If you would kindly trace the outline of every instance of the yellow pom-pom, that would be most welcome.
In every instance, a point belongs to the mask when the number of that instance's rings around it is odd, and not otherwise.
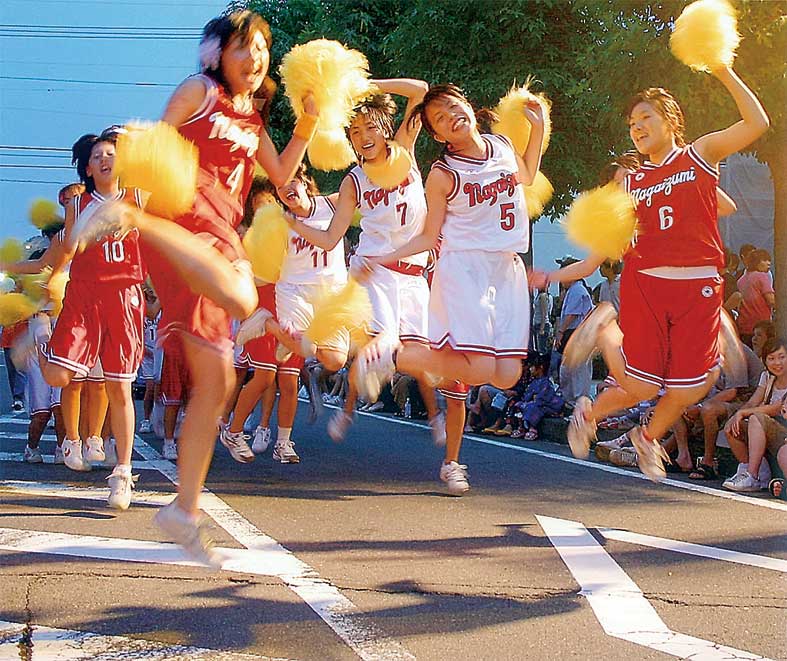
[[[152,214],[169,219],[183,215],[191,209],[196,192],[198,165],[198,151],[194,144],[187,140],[172,126],[164,122],[129,125],[126,132],[119,135],[116,147],[115,168],[123,186],[138,188],[151,193],[145,209]]]
[[[542,214],[545,206],[551,198],[554,191],[552,184],[543,173],[539,171],[530,186],[524,186],[524,190],[529,218],[536,218]]]
[[[254,275],[265,282],[274,283],[278,281],[283,261],[286,255],[289,230],[282,208],[277,204],[264,204],[256,212],[251,226],[243,238],[243,245],[249,258]]]
[[[0,246],[0,263],[14,263],[22,260],[24,256],[24,249],[23,245],[18,239],[8,238]]]
[[[351,226],[356,227],[360,227],[362,216],[360,209],[356,208],[353,213],[350,223]]]
[[[314,304],[314,315],[312,321],[304,334],[318,346],[322,346],[340,331],[344,329],[350,330],[351,334],[358,329],[365,327],[371,319],[372,309],[367,290],[351,277],[342,289],[324,296]]]
[[[500,120],[492,125],[493,133],[506,136],[512,142],[517,153],[523,154],[529,141],[531,126],[524,113],[525,102],[536,101],[542,108],[544,119],[544,131],[542,145],[542,153],[547,151],[551,133],[551,101],[543,94],[530,93],[527,82],[524,86],[517,88],[512,88],[507,95],[500,99],[495,111]]]
[[[386,160],[376,165],[365,161],[362,165],[363,171],[375,185],[387,190],[392,190],[406,180],[413,165],[413,161],[410,152],[394,140],[387,142],[388,152]]]
[[[14,292],[6,294],[0,295],[0,326],[7,326],[12,325],[29,318],[35,314],[39,309],[39,304],[23,293]]]
[[[564,228],[570,240],[591,253],[615,260],[619,260],[629,248],[635,235],[637,222],[633,200],[618,184],[612,182],[606,185],[581,194],[576,198],[563,222]]]
[[[48,280],[51,274],[51,268],[49,266],[37,274],[27,274],[18,276],[17,279],[21,285],[23,293],[27,295],[30,299],[40,302],[45,300],[48,296],[46,286]]]
[[[65,270],[60,270],[50,275],[46,285],[49,293],[49,297],[52,308],[52,312],[53,316],[58,316],[62,308],[66,287],[69,280],[69,273]]]
[[[674,30],[670,38],[670,47],[676,58],[696,71],[709,71],[725,66],[732,66],[740,40],[737,28],[736,10],[725,0],[699,0],[686,7],[676,21]]]
[[[302,99],[307,94],[312,94],[319,109],[317,132],[312,140],[312,144],[322,142],[315,152],[309,149],[309,157],[313,166],[323,170],[342,169],[354,161],[354,155],[342,130],[351,122],[354,105],[371,93],[372,86],[369,80],[368,63],[363,53],[346,48],[340,42],[324,39],[317,39],[302,45],[295,46],[284,56],[279,70],[286,93],[297,119],[304,113]],[[330,150],[340,144],[339,132],[344,143],[341,154],[331,155]]]
[[[38,198],[31,203],[29,214],[30,219],[33,225],[39,229],[44,229],[53,225],[63,222],[63,218],[59,213],[58,205],[48,199]]]
[[[315,134],[307,148],[308,157],[312,166],[320,170],[326,171],[341,170],[353,164],[356,160],[355,154],[343,128],[337,128],[330,130],[318,130]]]

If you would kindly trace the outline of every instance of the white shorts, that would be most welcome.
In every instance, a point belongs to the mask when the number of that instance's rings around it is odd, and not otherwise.
[[[468,250],[446,252],[439,256],[432,285],[429,307],[429,337],[433,348],[441,348],[448,345],[461,352],[486,354],[499,358],[523,358],[527,355],[530,310],[529,295],[525,267],[517,254]]]
[[[398,332],[400,340],[428,343],[427,316],[430,295],[427,281],[423,276],[405,274],[380,266],[375,266],[371,274],[363,284],[369,295],[372,307],[372,330],[377,333],[387,332],[393,334]]]
[[[314,316],[313,302],[324,292],[325,285],[319,284],[299,284],[283,282],[277,282],[276,287],[276,305],[277,319],[282,326],[298,332],[303,332],[308,328]],[[323,348],[347,352],[350,344],[350,336],[348,331],[343,329],[324,343]],[[336,282],[328,286],[330,291],[336,291],[344,286],[345,282]]]
[[[146,381],[151,381],[155,379],[155,349],[149,351],[146,346],[138,373],[140,378]]]
[[[26,377],[26,395],[28,414],[32,415],[43,412],[48,412],[54,407],[60,405],[61,387],[51,387],[45,380],[41,371],[37,353],[32,355],[27,364]]]
[[[104,382],[105,378],[100,358],[99,357],[94,365],[86,376],[77,375],[72,378],[72,381],[81,381]]]
[[[153,379],[156,383],[160,383],[161,379],[163,363],[164,351],[162,347],[156,346],[153,356]]]

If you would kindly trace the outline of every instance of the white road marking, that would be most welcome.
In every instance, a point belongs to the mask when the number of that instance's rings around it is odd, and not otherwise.
[[[537,520],[573,576],[581,588],[580,594],[586,597],[604,631],[609,635],[683,659],[700,659],[704,661],[742,659],[752,660],[766,658],[761,656],[676,632],[669,629],[635,583],[607,553],[583,525],[577,522],[536,515]]]
[[[4,621],[0,621],[0,659],[17,659],[24,658],[22,650],[26,646],[19,641],[28,636],[33,648],[32,654],[35,659],[57,659],[61,661],[108,661],[118,659],[143,659],[147,661],[171,661],[175,659],[192,659],[210,661],[288,661],[282,658],[229,652],[184,645],[171,645],[154,641],[120,636],[101,635],[94,633],[32,625],[27,632],[24,624]]]
[[[638,545],[681,553],[689,555],[724,561],[781,572],[787,572],[787,560],[758,555],[703,545],[608,528],[596,528],[605,538]]]
[[[109,489],[100,487],[80,487],[57,483],[50,483],[27,481],[1,480],[0,485],[0,492],[23,495],[30,495],[81,500],[106,501],[109,494]],[[136,504],[146,504],[165,505],[172,501],[176,494],[172,493],[147,491],[134,489],[132,493],[132,502]]]
[[[24,463],[24,453],[0,452],[0,462],[5,462]],[[144,461],[132,460],[132,469],[137,470],[159,470],[154,466],[149,463],[151,462]],[[46,454],[42,454],[44,464],[54,464],[54,455]],[[110,471],[113,467],[102,464],[94,464],[94,470],[106,470]]]

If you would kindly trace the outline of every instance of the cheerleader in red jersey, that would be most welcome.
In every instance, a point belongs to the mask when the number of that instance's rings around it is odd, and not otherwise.
[[[383,339],[372,342],[360,352],[356,360],[359,367],[359,386],[363,386],[368,396],[375,397],[382,383],[396,369],[407,372],[415,365],[445,379],[460,381],[469,385],[492,383],[501,388],[509,388],[518,380],[528,344],[529,310],[526,273],[517,252],[528,250],[528,217],[522,184],[531,184],[540,166],[544,119],[538,103],[527,104],[521,109],[531,124],[530,138],[523,154],[517,154],[505,137],[480,134],[474,111],[460,90],[452,85],[433,86],[413,113],[436,140],[447,145],[443,156],[433,165],[426,183],[427,216],[423,232],[394,252],[369,260],[374,264],[390,262],[434,247],[442,233],[441,252],[437,264],[429,301],[429,334],[432,347],[419,345],[401,346]]]
[[[65,464],[78,470],[90,470],[82,456],[82,444],[78,433],[79,406],[82,384],[99,360],[103,368],[110,408],[112,430],[117,446],[118,462],[109,478],[109,505],[119,509],[128,509],[134,480],[131,474],[131,456],[134,433],[134,410],[130,388],[142,357],[142,331],[144,304],[141,288],[144,272],[140,255],[138,230],[132,229],[122,236],[110,235],[77,254],[75,239],[82,224],[90,222],[90,216],[110,201],[122,200],[138,208],[143,207],[140,191],[120,188],[113,170],[116,134],[110,129],[100,136],[84,135],[73,146],[73,155],[79,175],[86,187],[86,192],[76,197],[67,208],[61,261],[57,268],[71,260],[70,274],[62,309],[50,339],[41,350],[42,373],[51,386],[62,387],[62,404],[66,434],[63,444]],[[94,437],[87,458],[101,462],[105,458],[103,448]]]
[[[156,514],[156,522],[195,559],[215,566],[219,561],[203,528],[198,501],[214,450],[216,423],[233,383],[230,317],[244,319],[256,309],[257,295],[250,268],[235,228],[242,219],[243,206],[258,161],[277,187],[290,180],[301,161],[316,126],[316,105],[310,94],[304,98],[305,114],[299,119],[290,142],[280,156],[263,126],[263,117],[271,100],[271,81],[266,77],[270,60],[271,31],[266,21],[251,11],[236,11],[212,20],[205,26],[200,46],[201,73],[184,80],[169,100],[162,119],[174,126],[199,148],[198,191],[191,212],[171,222],[125,208],[116,211],[116,220],[139,228],[145,260],[163,308],[159,331],[163,343],[180,342],[191,377],[191,389],[178,450],[179,489],[177,499]],[[262,88],[265,95],[259,113],[254,94]]]
[[[655,481],[664,477],[663,452],[658,442],[686,408],[700,400],[719,376],[719,331],[721,325],[723,248],[717,224],[718,162],[752,143],[768,129],[769,120],[757,98],[729,67],[712,71],[733,98],[742,119],[725,129],[709,133],[685,145],[683,113],[673,96],[663,88],[650,88],[637,94],[631,102],[627,116],[630,136],[638,152],[647,158],[643,166],[625,177],[625,186],[635,200],[639,226],[637,244],[623,257],[625,265],[621,282],[620,329],[623,333],[621,353],[603,350],[612,372],[622,376],[616,387],[606,389],[593,404],[586,397],[578,401],[569,429],[569,440],[575,456],[586,457],[595,431],[595,421],[613,412],[654,397],[660,388],[665,388],[649,423],[632,434],[641,470]],[[614,344],[608,311],[601,307],[574,334],[571,341],[582,348]]]
[[[428,253],[412,254],[401,260],[394,259],[376,266],[367,263],[367,258],[394,251],[422,231],[426,210],[421,174],[415,165],[414,146],[420,130],[420,121],[409,122],[412,110],[423,98],[428,86],[423,81],[408,79],[388,79],[373,81],[384,94],[379,94],[359,105],[347,132],[359,162],[341,182],[336,212],[329,227],[323,231],[293,219],[292,228],[313,245],[324,250],[333,249],[344,235],[357,208],[361,213],[359,247],[351,260],[350,272],[367,290],[372,308],[372,331],[379,336],[386,336],[406,344],[427,344],[428,288],[424,276]],[[387,190],[374,183],[363,168],[385,164],[391,139],[410,152],[413,164],[405,180],[395,187]],[[445,441],[444,418],[437,405],[433,387],[424,375],[422,366],[413,364],[408,372],[416,378],[427,409],[434,442],[441,446]],[[338,410],[328,423],[328,433],[334,441],[341,441],[350,427],[358,392],[356,375],[358,370],[353,366],[350,373],[350,386],[343,410]],[[397,108],[388,94],[402,95],[408,100],[402,125],[395,131],[393,120]]]

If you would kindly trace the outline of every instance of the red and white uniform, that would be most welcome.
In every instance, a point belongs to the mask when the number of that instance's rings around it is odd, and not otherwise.
[[[142,357],[143,349],[142,331],[144,315],[144,303],[140,284],[145,277],[140,253],[138,231],[134,229],[121,238],[111,236],[101,240],[75,256],[72,262],[62,310],[48,346],[44,349],[50,362],[73,371],[76,379],[85,378],[95,369],[99,359],[106,379],[116,381],[130,381],[134,379]],[[74,201],[75,214],[74,227],[87,222],[94,211],[108,201],[119,200],[142,207],[139,190],[122,188],[112,200],[106,199],[96,192],[79,195]]]
[[[242,218],[243,206],[253,178],[260,135],[263,129],[261,119],[256,111],[245,113],[236,110],[224,89],[208,76],[196,75],[208,89],[202,105],[179,129],[180,133],[195,144],[199,151],[199,166],[196,198],[191,211],[174,221],[210,244],[232,262],[246,258],[236,229]],[[172,268],[164,255],[144,245],[146,263],[164,310],[159,327],[160,341],[165,342],[174,331],[186,333],[221,351],[231,351],[230,330],[230,317],[223,308],[206,298],[192,293]]]
[[[490,355],[500,358],[524,358],[527,353],[529,325],[529,296],[525,268],[517,253],[529,250],[529,224],[524,191],[518,181],[518,162],[510,141],[502,136],[482,135],[486,152],[482,159],[447,153],[431,166],[448,174],[453,180],[453,187],[448,197],[440,250],[432,283],[429,310],[429,336],[433,347],[440,348],[448,345],[459,351]]]
[[[393,252],[422,232],[426,216],[426,204],[422,179],[417,167],[413,167],[405,181],[393,190],[382,189],[371,181],[360,166],[356,166],[348,174],[355,186],[357,206],[361,214],[361,232],[356,255],[360,257],[380,256]],[[402,341],[427,342],[427,328],[428,288],[424,275],[429,252],[423,252],[400,261],[375,268],[363,285],[368,291],[373,311],[372,328],[375,332],[397,334]]]
[[[718,172],[699,155],[692,145],[674,149],[661,164],[646,163],[626,178],[625,187],[637,204],[638,234],[634,246],[624,257],[625,266],[621,279],[620,326],[624,333],[623,350],[628,375],[659,386],[678,387],[695,387],[704,383],[707,375],[719,362],[718,336],[722,301],[722,280],[717,271],[724,263],[722,242],[718,231],[716,190],[719,180]]]

